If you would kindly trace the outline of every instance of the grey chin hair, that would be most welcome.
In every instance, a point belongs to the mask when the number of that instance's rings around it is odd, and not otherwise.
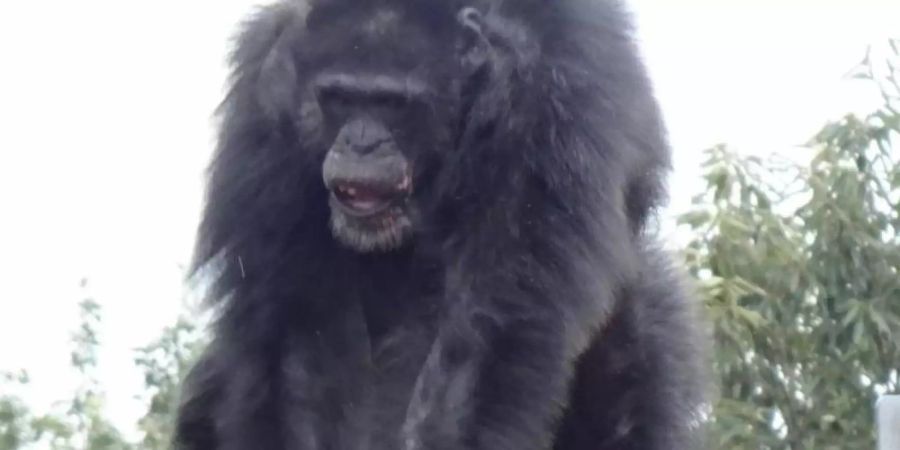
[[[393,225],[381,227],[374,229],[362,229],[350,221],[347,216],[338,212],[332,212],[330,223],[332,234],[339,243],[351,249],[361,253],[386,252],[400,248],[412,232],[412,221],[405,215],[401,215],[395,218]]]

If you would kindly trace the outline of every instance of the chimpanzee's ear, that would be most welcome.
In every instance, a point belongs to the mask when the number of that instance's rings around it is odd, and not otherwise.
[[[233,75],[233,89],[253,98],[264,114],[273,118],[283,111],[289,110],[294,103],[300,85],[299,74],[290,43],[302,26],[303,22],[300,9],[288,5],[280,4],[261,9],[257,14],[244,25],[232,57]]]
[[[485,33],[485,25],[483,13],[474,7],[468,6],[459,10],[457,14],[457,21],[464,30],[460,45],[460,56],[463,67],[470,73],[476,72],[488,62],[490,51],[490,43]]]

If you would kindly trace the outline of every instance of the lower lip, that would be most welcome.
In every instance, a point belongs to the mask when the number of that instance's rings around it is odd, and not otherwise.
[[[337,205],[344,213],[356,218],[367,218],[377,216],[388,210],[396,202],[392,199],[390,199],[378,202],[373,202],[373,206],[371,208],[359,209],[353,207],[342,201],[332,192],[330,197],[333,204]]]

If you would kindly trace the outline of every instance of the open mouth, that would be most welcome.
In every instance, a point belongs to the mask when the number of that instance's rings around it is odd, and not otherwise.
[[[405,200],[411,192],[411,180],[409,176],[404,176],[398,183],[388,183],[371,180],[335,180],[330,186],[333,198],[344,212],[356,217],[369,217],[377,215]]]

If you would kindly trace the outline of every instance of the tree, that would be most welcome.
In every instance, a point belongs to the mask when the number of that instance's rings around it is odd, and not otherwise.
[[[150,450],[168,450],[172,434],[180,384],[205,344],[205,341],[195,325],[181,317],[175,325],[166,328],[158,340],[139,350],[134,362],[144,370],[144,379],[147,390],[148,412],[139,420],[139,427],[144,434],[140,448]]]
[[[71,355],[71,365],[81,374],[83,382],[71,401],[67,415],[74,424],[75,435],[71,439],[78,444],[73,447],[69,445],[59,448],[74,448],[96,450],[129,450],[133,447],[125,441],[121,434],[104,416],[104,394],[95,377],[94,372],[97,366],[97,351],[100,344],[96,333],[101,321],[101,306],[92,298],[88,296],[79,303],[80,315],[80,327],[73,337],[75,348]],[[82,287],[86,289],[87,281],[82,280]]]
[[[19,448],[28,440],[31,433],[30,429],[31,421],[31,412],[18,396],[7,393],[0,396],[0,450],[11,450]],[[0,374],[0,386],[8,387],[28,384],[28,374],[23,371],[17,374],[11,373]]]
[[[102,450],[129,450],[133,448],[122,438],[121,433],[104,418],[103,411],[104,397],[93,374],[97,364],[96,352],[100,344],[96,331],[101,319],[101,307],[92,297],[86,294],[79,304],[80,324],[72,339],[74,346],[70,359],[72,367],[81,375],[82,383],[71,399],[59,404],[62,412],[53,412],[35,416],[18,395],[6,394],[0,397],[0,450],[13,450],[31,448],[48,448],[54,450],[74,450],[79,449]],[[27,373],[7,374],[0,379],[2,385],[26,388],[29,382]],[[82,279],[81,288],[87,291],[87,281]]]
[[[900,80],[898,42],[891,41],[892,57],[881,75],[867,57],[854,76],[880,85],[885,105],[865,117],[849,115],[824,127],[809,144],[816,154],[806,166],[787,161],[739,157],[722,145],[709,150],[704,166],[708,191],[694,199],[694,208],[679,219],[694,231],[685,258],[703,293],[716,338],[715,366],[720,382],[720,396],[711,415],[712,449],[858,449],[875,447],[873,407],[877,394],[897,391],[900,340],[900,156],[893,146],[900,134]]]

